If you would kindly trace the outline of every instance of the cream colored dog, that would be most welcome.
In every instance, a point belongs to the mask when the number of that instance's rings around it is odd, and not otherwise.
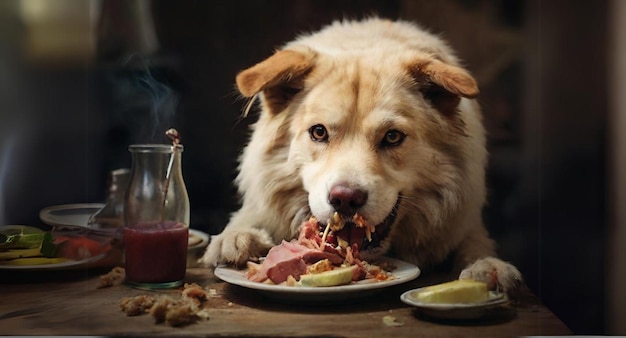
[[[510,290],[520,283],[521,275],[515,267],[494,257],[494,245],[483,224],[480,214],[486,199],[485,170],[487,155],[479,105],[473,100],[478,94],[477,84],[470,74],[462,68],[450,48],[443,41],[412,24],[372,18],[362,21],[336,22],[316,33],[299,37],[262,62],[238,74],[237,86],[244,97],[261,99],[261,114],[241,158],[239,175],[236,179],[243,203],[222,233],[213,237],[201,262],[208,266],[226,263],[241,265],[251,258],[262,256],[268,249],[282,240],[296,237],[301,223],[313,215],[320,220],[328,220],[336,211],[349,221],[356,212],[377,228],[371,241],[357,238],[362,259],[371,260],[390,251],[398,258],[428,269],[452,257],[462,277],[485,280],[492,286]]]

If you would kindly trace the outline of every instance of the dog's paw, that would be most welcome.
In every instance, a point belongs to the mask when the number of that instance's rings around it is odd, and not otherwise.
[[[506,291],[511,296],[515,297],[517,292],[523,283],[523,279],[519,270],[511,264],[494,257],[485,257],[478,260],[472,264],[471,264],[460,273],[459,279],[469,279],[486,282],[490,290]]]
[[[243,266],[248,260],[261,257],[264,254],[274,245],[268,233],[264,230],[253,228],[231,230],[227,228],[220,234],[212,237],[205,253],[197,262],[206,267],[215,267],[221,263]]]

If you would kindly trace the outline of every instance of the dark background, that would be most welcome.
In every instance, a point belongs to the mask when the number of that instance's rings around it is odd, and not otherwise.
[[[3,1],[0,8],[0,221],[4,224],[42,225],[37,213],[46,206],[70,203],[103,202],[108,171],[131,165],[127,145],[142,142],[166,142],[162,132],[175,126],[181,133],[184,146],[183,171],[191,202],[191,227],[214,234],[220,232],[238,203],[233,183],[238,156],[255,116],[240,120],[244,102],[235,94],[234,79],[237,72],[259,62],[299,33],[317,29],[337,18],[360,18],[374,14],[389,18],[415,21],[447,39],[480,83],[482,105],[489,134],[490,163],[488,173],[489,203],[484,216],[490,232],[499,243],[501,256],[519,266],[530,288],[577,334],[605,334],[605,247],[607,243],[605,160],[606,156],[605,132],[607,121],[607,1],[444,0],[440,1],[382,0],[147,1],[158,41],[158,50],[145,51],[140,48],[134,1],[104,0],[101,13],[81,12],[96,28],[93,54],[73,58],[35,57],[27,52],[29,28],[19,17],[19,1]]]

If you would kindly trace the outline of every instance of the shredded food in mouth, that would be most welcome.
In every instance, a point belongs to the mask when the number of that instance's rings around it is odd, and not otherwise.
[[[332,216],[332,217],[328,219],[327,224],[327,228],[329,228],[334,231],[338,231],[342,229],[345,225],[345,222],[338,212],[335,212]]]
[[[289,242],[285,241],[271,248],[264,260],[260,263],[249,261],[248,265],[247,279],[258,282],[291,286],[299,286],[301,277],[305,275],[314,275],[345,267],[353,267],[351,281],[354,282],[366,279],[374,281],[381,281],[395,278],[390,272],[396,267],[374,265],[360,259],[359,254],[359,243],[349,243],[349,239],[344,239],[337,235],[349,222],[355,228],[363,228],[360,233],[365,235],[366,240],[371,241],[371,235],[375,230],[375,226],[369,224],[366,219],[357,213],[348,221],[335,212],[326,224],[323,231],[319,228],[323,225],[315,217],[311,217],[301,225],[299,237]]]
[[[344,228],[347,222],[341,216],[338,212],[334,212],[331,218],[328,219],[324,234],[322,238],[322,242],[325,243],[326,237],[330,230],[331,231],[336,232]],[[375,225],[368,223],[365,218],[357,212],[352,216],[352,221],[355,226],[359,228],[364,228],[365,232],[365,236],[368,241],[371,242],[372,238],[371,234],[375,232]],[[345,247],[346,241],[342,240],[341,244]]]
[[[371,234],[376,231],[375,230],[375,225],[372,224],[366,221],[360,214],[356,213],[355,213],[353,217],[354,224],[358,227],[365,228],[365,234],[368,241],[371,242],[372,240]],[[337,212],[334,213],[337,214]]]

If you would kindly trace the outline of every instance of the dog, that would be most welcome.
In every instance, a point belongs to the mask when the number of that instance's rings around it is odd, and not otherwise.
[[[336,21],[317,32],[301,35],[278,50],[267,59],[237,74],[235,83],[242,96],[259,102],[260,114],[247,145],[242,152],[236,182],[242,199],[241,208],[234,213],[222,233],[213,237],[200,263],[212,267],[224,263],[242,266],[250,259],[261,257],[275,244],[297,237],[300,225],[311,216],[327,221],[336,213],[348,221],[357,213],[371,224],[376,224],[374,238],[360,246],[359,256],[365,260],[374,260],[385,253],[427,269],[451,260],[460,278],[486,281],[491,289],[514,290],[522,282],[522,276],[514,266],[495,257],[495,245],[483,224],[481,212],[486,200],[485,168],[487,163],[486,139],[480,108],[475,99],[479,93],[476,81],[461,65],[449,44],[413,23],[373,18]]]

